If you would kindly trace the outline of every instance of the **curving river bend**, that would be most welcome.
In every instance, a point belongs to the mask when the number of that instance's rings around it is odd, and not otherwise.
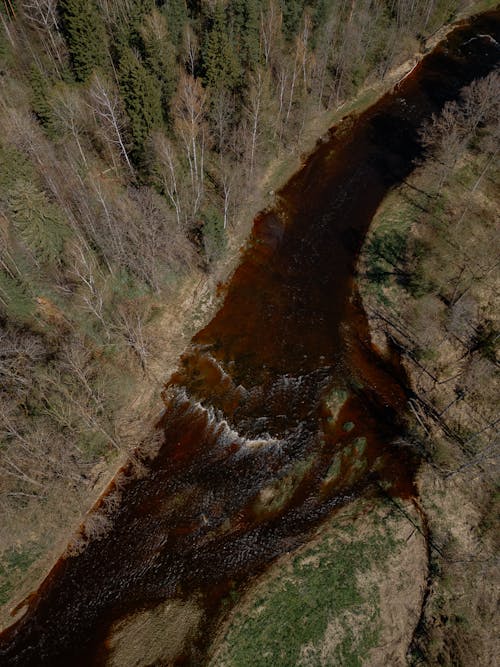
[[[372,217],[387,191],[410,174],[421,151],[417,132],[421,123],[474,79],[485,75],[500,62],[500,11],[477,16],[457,28],[422,61],[402,83],[359,116],[348,117],[330,131],[301,169],[278,194],[275,207],[255,219],[252,237],[239,266],[226,289],[225,302],[210,324],[196,335],[164,392],[166,408],[158,427],[163,433],[158,453],[144,460],[147,473],[138,479],[132,467],[125,468],[101,504],[112,520],[108,531],[78,554],[61,557],[37,592],[30,596],[24,616],[0,635],[0,665],[5,666],[105,665],[110,653],[108,637],[112,624],[134,612],[154,607],[169,597],[183,599],[197,592],[209,612],[204,634],[176,664],[200,665],[221,609],[220,601],[231,587],[241,586],[278,556],[305,542],[311,530],[337,506],[382,484],[392,493],[407,497],[414,493],[413,478],[418,462],[416,453],[396,441],[402,430],[408,390],[396,353],[391,361],[381,359],[372,348],[367,323],[356,291],[355,274],[356,261]],[[262,501],[264,489],[275,500],[267,504]],[[280,479],[287,492],[279,503]]]

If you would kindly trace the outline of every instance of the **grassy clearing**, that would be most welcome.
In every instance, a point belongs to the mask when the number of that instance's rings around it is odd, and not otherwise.
[[[368,506],[360,501],[349,511],[345,510],[332,520],[309,545],[304,547],[292,557],[287,557],[276,564],[246,596],[231,617],[210,663],[211,667],[244,667],[291,666],[340,665],[347,667],[359,667],[370,664],[366,658],[380,643],[387,630],[388,619],[380,611],[387,606],[383,591],[381,596],[380,579],[395,578],[401,583],[397,568],[387,571],[387,563],[394,556],[400,557],[407,545],[401,538],[405,521],[386,506],[380,505],[368,514],[364,514]],[[364,510],[358,519],[353,512]]]

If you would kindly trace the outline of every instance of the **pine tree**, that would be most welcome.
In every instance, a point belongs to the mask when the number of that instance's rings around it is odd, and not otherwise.
[[[154,0],[127,0],[126,4],[122,2],[117,2],[112,5],[113,20],[112,25],[113,36],[112,51],[114,62],[119,61],[127,48],[131,48],[143,53],[143,42],[141,32],[145,17],[155,9],[155,4]]]
[[[222,2],[218,2],[215,8],[202,52],[204,79],[206,86],[214,88],[223,87],[232,90],[236,89],[242,83],[242,68],[228,35],[226,14]]]
[[[30,74],[31,92],[31,105],[34,112],[40,123],[49,136],[53,136],[54,132],[54,121],[52,108],[49,102],[47,86],[47,79],[36,66],[32,66]]]
[[[90,76],[95,68],[101,67],[105,64],[107,55],[107,39],[104,24],[96,6],[92,0],[61,0],[60,7],[62,18],[62,30],[68,45],[74,75],[77,81],[86,81]]]
[[[141,29],[141,35],[144,47],[145,59],[148,69],[160,83],[161,89],[161,100],[163,113],[165,120],[169,119],[170,102],[177,86],[177,71],[175,49],[170,40],[165,17],[158,10],[154,10],[147,16]]]
[[[260,59],[259,13],[262,5],[261,0],[233,0],[228,7],[231,16],[232,30],[232,40],[233,48],[239,55],[241,61],[246,70],[253,71],[259,63]]]
[[[188,13],[185,0],[166,0],[163,4],[161,10],[166,18],[169,34],[172,42],[178,50],[181,45],[184,28],[188,22]]]
[[[161,103],[160,95],[161,85],[154,75],[148,73],[143,65],[131,49],[127,49],[121,57],[118,75],[121,94],[130,123],[131,140],[133,147],[131,153],[135,163],[139,164],[143,156],[145,143],[152,130],[156,127],[160,127],[162,122]]]
[[[320,32],[325,26],[335,10],[334,9],[335,0],[316,0],[313,2],[309,3],[311,10],[312,26],[313,32],[311,40],[311,47],[316,47]]]
[[[44,192],[31,183],[23,182],[18,182],[12,191],[9,204],[14,227],[18,235],[35,256],[36,260],[46,265],[55,265],[60,262],[65,240],[68,234],[68,228],[65,226],[61,212],[57,206],[50,202]]]
[[[262,3],[258,0],[246,0],[246,19],[244,35],[245,57],[245,63],[248,69],[254,70],[261,60],[260,45],[260,31],[259,18]]]
[[[303,13],[306,3],[302,0],[281,0],[280,3],[283,14],[284,32],[287,39],[291,39],[298,31]]]

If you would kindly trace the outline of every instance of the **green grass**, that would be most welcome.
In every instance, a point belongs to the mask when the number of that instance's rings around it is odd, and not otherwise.
[[[350,525],[335,533],[335,538],[324,536],[318,543],[303,550],[294,559],[289,569],[284,569],[266,586],[261,585],[251,603],[250,611],[237,613],[225,637],[222,650],[211,663],[211,667],[255,667],[304,665],[311,666],[329,664],[345,667],[360,667],[366,654],[377,643],[380,627],[377,589],[375,585],[363,583],[363,575],[376,563],[383,562],[396,544],[393,536],[381,524],[365,539],[358,538]],[[328,625],[334,622],[337,641],[331,644],[327,664],[320,658]]]
[[[41,550],[38,544],[29,544],[21,547],[13,547],[8,549],[0,555],[0,604],[5,604],[10,598],[18,581],[19,577],[24,574],[39,556]]]
[[[309,457],[294,464],[286,475],[274,483],[271,488],[272,492],[271,498],[264,502],[259,498],[255,504],[255,510],[259,513],[273,513],[280,510],[285,507],[302,481],[304,477],[311,468],[314,462],[314,457]]]

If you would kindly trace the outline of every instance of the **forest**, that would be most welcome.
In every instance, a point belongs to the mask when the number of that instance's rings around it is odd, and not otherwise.
[[[30,571],[31,583],[43,570],[44,559],[84,512],[99,487],[98,480],[137,446],[137,430],[130,426],[144,407],[130,408],[146,383],[157,388],[165,376],[153,369],[165,343],[159,330],[172,308],[180,321],[189,315],[189,306],[179,304],[179,296],[196,283],[219,279],[228,254],[243,240],[250,218],[264,200],[266,177],[273,164],[297,153],[309,125],[358,95],[368,83],[378,81],[420,49],[426,38],[455,17],[461,6],[451,0],[215,0],[186,2],[182,0],[4,0],[0,5],[0,458],[0,604],[7,603]]]

